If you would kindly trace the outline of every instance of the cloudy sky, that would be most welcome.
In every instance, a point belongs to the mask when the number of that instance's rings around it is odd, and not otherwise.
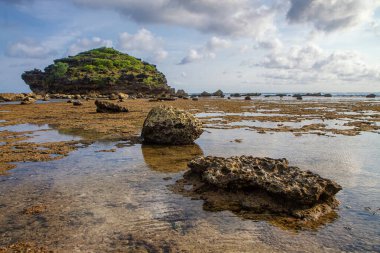
[[[311,92],[380,91],[380,0],[106,0],[0,0],[0,92],[23,92],[29,90],[20,77],[23,71],[35,68],[43,68],[52,63],[54,59],[76,54],[82,51],[103,46],[111,47],[156,64],[159,70],[166,74],[170,86],[191,92],[214,91],[220,88],[226,92],[289,92],[306,91]]]

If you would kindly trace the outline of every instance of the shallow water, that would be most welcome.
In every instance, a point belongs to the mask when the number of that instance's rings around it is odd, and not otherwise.
[[[139,145],[129,146],[121,142],[96,143],[73,152],[67,158],[49,162],[21,163],[6,176],[0,178],[0,247],[19,241],[32,241],[62,251],[114,251],[137,247],[164,252],[187,250],[191,252],[217,252],[294,251],[305,252],[380,251],[380,146],[380,135],[372,133],[364,133],[358,136],[339,136],[332,138],[313,135],[294,136],[290,133],[259,134],[241,129],[220,130],[208,128],[195,145],[180,147],[167,147]],[[203,209],[203,203],[174,193],[167,187],[183,176],[187,161],[193,157],[201,154],[221,156],[243,155],[266,156],[276,158],[286,157],[292,165],[318,173],[322,176],[333,179],[344,187],[337,197],[341,202],[337,219],[315,230],[302,230],[297,232],[281,228],[264,221],[245,220],[228,211],[210,212]],[[28,215],[23,213],[24,209],[40,204],[46,205],[47,211],[40,214]],[[36,132],[41,136],[51,134],[62,135],[54,130]],[[97,152],[103,150],[114,149],[117,144],[116,152]],[[40,126],[33,130],[42,130],[49,126]],[[242,143],[235,143],[234,139],[241,139]],[[23,126],[21,132],[29,126]],[[20,126],[12,128],[17,131]]]
[[[25,135],[29,137],[25,142],[43,143],[52,142],[73,141],[83,139],[80,137],[75,135],[59,132],[57,131],[47,124],[38,125],[36,124],[32,124],[26,123],[28,124],[22,124],[6,126],[0,127],[0,131],[21,132],[32,132]]]

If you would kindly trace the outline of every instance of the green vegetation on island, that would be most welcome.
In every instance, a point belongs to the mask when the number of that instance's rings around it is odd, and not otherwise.
[[[107,94],[116,92],[152,94],[165,93],[171,93],[172,89],[167,85],[167,81],[164,75],[157,70],[156,66],[124,53],[122,53],[112,48],[103,47],[84,52],[65,58],[54,60],[54,64],[48,66],[43,71],[36,69],[24,72],[21,77],[30,87],[33,92],[38,93],[46,93],[85,94],[92,92]]]

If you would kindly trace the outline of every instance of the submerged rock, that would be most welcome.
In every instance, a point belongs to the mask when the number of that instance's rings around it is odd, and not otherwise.
[[[202,133],[202,123],[191,114],[181,110],[176,109],[170,106],[160,106],[152,109],[149,113],[143,125],[142,133],[141,135],[144,140],[144,143],[159,144],[168,144],[179,145],[192,144]]]
[[[98,113],[112,113],[127,112],[129,111],[126,107],[113,103],[106,101],[96,100],[95,103],[97,110]]]

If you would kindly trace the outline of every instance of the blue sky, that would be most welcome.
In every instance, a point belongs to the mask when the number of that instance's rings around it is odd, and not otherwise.
[[[23,71],[35,68],[43,69],[55,59],[78,53],[95,47],[108,46],[156,64],[159,70],[166,74],[170,86],[191,92],[214,91],[220,88],[226,92],[337,92],[353,91],[380,92],[380,0],[192,0],[66,0],[0,0],[0,92],[26,92],[30,90],[20,78]]]

